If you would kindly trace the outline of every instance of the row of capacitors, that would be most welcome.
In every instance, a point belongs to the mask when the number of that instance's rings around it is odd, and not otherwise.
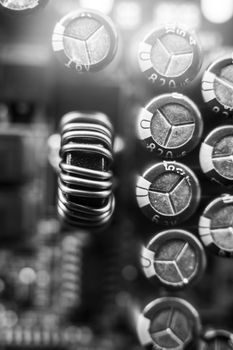
[[[196,211],[201,197],[200,184],[194,172],[185,165],[173,160],[185,156],[200,144],[203,132],[203,120],[197,105],[189,98],[181,94],[174,92],[160,95],[156,97],[145,106],[141,111],[138,118],[137,127],[138,137],[144,144],[146,149],[157,157],[165,159],[145,171],[143,175],[138,178],[136,192],[138,204],[145,215],[154,222],[163,225],[176,225],[185,221]],[[188,83],[193,77],[197,75],[200,68],[201,56],[200,49],[196,49],[197,40],[192,34],[176,26],[167,26],[162,29],[156,30],[145,39],[139,50],[139,61],[142,69],[153,83],[152,76],[160,76],[165,57],[170,51],[170,58],[166,64],[166,70],[162,73],[167,76],[168,88],[172,78],[174,86],[181,86]],[[199,156],[200,166],[203,172],[218,185],[232,186],[233,182],[233,125],[225,125],[216,128],[209,133],[201,144]],[[233,65],[232,58],[224,57],[210,66],[204,74],[202,83],[203,100],[208,103],[213,113],[222,113],[222,115],[231,115],[233,111]],[[221,244],[226,237],[221,239],[220,235],[211,241],[212,234],[209,232],[214,224],[211,219],[215,217],[221,209],[231,202],[231,195],[213,201],[206,209],[200,222],[200,233],[204,243],[211,246],[218,243],[220,255],[224,255],[224,250]],[[227,242],[225,254],[230,256],[233,249],[233,245]],[[177,66],[176,49],[179,53],[179,73]],[[226,211],[228,215],[224,219],[224,223],[229,222],[230,212]],[[160,78],[156,81],[160,84],[160,80],[166,78]],[[192,57],[187,61],[187,55]],[[141,60],[145,60],[143,66]],[[198,51],[199,56],[195,57]],[[205,216],[208,220],[204,220]]]
[[[196,212],[201,198],[201,188],[198,179],[193,171],[182,163],[173,160],[185,156],[201,143],[203,132],[203,120],[198,107],[191,99],[177,92],[158,95],[140,111],[137,123],[137,134],[147,150],[162,160],[149,168],[137,179],[136,194],[138,205],[144,214],[155,224],[167,226],[175,226],[187,220]],[[199,279],[205,270],[206,264],[206,256],[201,242],[214,253],[226,257],[233,257],[233,198],[230,194],[214,199],[205,209],[199,221],[199,233],[201,241],[193,234],[183,229],[171,228],[155,234],[141,252],[141,266],[146,277],[151,281],[158,281],[164,286],[173,290],[186,287]],[[214,346],[218,343],[232,348],[232,336],[230,332],[216,330],[203,333],[200,318],[196,309],[188,302],[180,298],[164,297],[152,301],[138,317],[137,332],[142,345],[150,349],[182,349],[191,344],[196,348]],[[195,34],[177,25],[168,25],[150,32],[139,46],[139,65],[149,82],[161,89],[180,90],[197,76],[201,68],[202,54]],[[201,170],[214,182],[230,187],[233,183],[233,125],[224,125],[211,131],[201,144],[199,157]],[[233,113],[233,63],[231,54],[212,63],[205,72],[202,79],[202,94],[212,113],[230,117]]]

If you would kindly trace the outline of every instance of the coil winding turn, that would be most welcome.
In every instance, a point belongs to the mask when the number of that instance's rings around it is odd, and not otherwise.
[[[102,226],[109,222],[113,212],[115,204],[112,188],[113,175],[111,170],[111,165],[113,161],[113,152],[112,148],[113,134],[112,126],[106,115],[100,113],[84,114],[72,112],[64,116],[61,121],[61,140],[60,157],[61,155],[60,171],[58,183],[58,212],[64,223],[76,227],[97,228]]]

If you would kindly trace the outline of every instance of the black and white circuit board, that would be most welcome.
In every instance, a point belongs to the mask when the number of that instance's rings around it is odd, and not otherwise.
[[[171,350],[213,350],[233,349],[233,94],[233,0],[0,0],[0,348],[6,350],[47,350],[138,350],[142,349]]]

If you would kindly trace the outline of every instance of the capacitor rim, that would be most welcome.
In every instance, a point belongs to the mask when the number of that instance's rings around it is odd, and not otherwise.
[[[105,68],[112,61],[116,54],[118,46],[118,34],[114,24],[111,18],[98,11],[90,9],[80,9],[71,12],[61,18],[59,22],[55,25],[52,37],[52,46],[53,50],[60,61],[62,63],[66,66],[70,63],[69,68],[76,68],[76,64],[73,60],[71,63],[65,52],[63,38],[65,34],[66,26],[74,20],[85,17],[92,18],[97,21],[103,24],[107,31],[110,37],[110,46],[109,50],[105,56],[100,62],[86,66],[82,64],[77,64],[80,68],[79,72],[85,73],[92,72],[97,72]],[[59,50],[55,47],[58,41],[59,43]]]
[[[147,275],[147,268],[142,266],[143,271],[145,276],[152,280],[154,277],[167,287],[176,289],[181,288],[187,287],[196,282],[201,278],[205,270],[206,266],[206,258],[205,251],[202,244],[199,239],[196,238],[193,234],[186,230],[180,229],[171,229],[169,230],[165,230],[155,235],[149,242],[146,246],[146,249],[150,250],[152,253],[156,254],[156,251],[160,249],[161,245],[162,244],[172,240],[182,240],[190,244],[194,250],[196,254],[196,259],[197,263],[194,271],[191,277],[187,283],[182,282],[178,283],[172,282],[167,281],[158,275],[154,266],[154,259],[150,261],[151,265],[153,268],[153,276],[150,272],[149,278]],[[142,256],[141,263],[143,258],[143,251]],[[158,247],[154,247],[155,244]],[[148,256],[146,259],[148,260]]]
[[[223,116],[228,117],[233,115],[233,106],[231,107],[223,105],[218,99],[215,92],[214,86],[215,76],[220,73],[223,68],[229,65],[233,65],[233,53],[232,51],[232,55],[225,55],[221,58],[216,59],[215,61],[211,63],[207,69],[205,71],[202,78],[202,88],[201,90],[203,99],[205,103],[206,103],[210,110],[216,114],[220,114]],[[211,77],[211,81],[209,81],[209,77],[210,75],[214,75]],[[206,89],[205,84],[209,84]]]
[[[233,248],[228,250],[222,248],[218,246],[212,236],[211,231],[211,219],[214,214],[215,214],[216,210],[221,209],[222,207],[233,203],[233,196],[229,194],[225,194],[220,197],[216,198],[209,203],[205,209],[199,220],[198,229],[200,238],[202,241],[205,247],[212,253],[219,256],[226,258],[232,258],[233,256]]]
[[[200,166],[204,174],[213,181],[215,181],[220,184],[228,186],[233,186],[233,180],[232,180],[228,178],[224,177],[218,172],[213,163],[212,154],[213,153],[215,144],[221,140],[223,138],[228,136],[232,136],[233,138],[233,126],[231,125],[225,125],[216,128],[210,132],[202,143],[200,148],[199,157]]]
[[[147,346],[153,346],[154,343],[149,332],[150,325],[153,317],[157,312],[162,310],[165,306],[166,310],[169,307],[176,308],[180,309],[182,313],[186,316],[188,320],[193,319],[193,337],[194,343],[201,332],[202,325],[201,327],[201,322],[199,314],[195,308],[187,301],[183,299],[175,297],[163,297],[155,300],[149,303],[145,308],[140,316],[138,321],[137,328],[138,335],[142,345]],[[191,337],[185,341],[186,345],[192,341]],[[162,348],[156,346],[157,349],[161,350]],[[150,342],[144,342],[150,338]]]
[[[175,32],[171,34],[179,35],[176,30],[181,30],[184,34],[184,38],[190,42],[191,40],[195,42],[195,45],[192,45],[193,49],[193,59],[191,64],[189,68],[182,74],[178,77],[168,77],[157,72],[152,63],[150,68],[144,69],[143,61],[140,57],[141,53],[145,53],[143,46],[146,44],[150,45],[152,49],[155,40],[169,33],[170,24],[166,24],[165,26],[154,29],[147,34],[139,45],[138,52],[138,61],[140,69],[144,74],[149,81],[152,74],[156,74],[158,78],[156,79],[157,85],[163,87],[167,86],[171,89],[174,89],[178,87],[182,87],[186,85],[194,79],[197,75],[201,68],[203,60],[201,46],[197,37],[195,33],[175,24],[171,26],[173,27]],[[170,81],[174,82],[173,86],[171,86]],[[160,81],[160,84],[157,82]]]
[[[138,205],[141,209],[145,216],[157,223],[167,225],[172,225],[172,226],[185,221],[193,215],[197,208],[199,204],[201,196],[201,190],[200,185],[198,179],[192,170],[182,163],[174,161],[164,161],[153,165],[144,172],[142,176],[138,177],[136,188],[136,196]],[[177,215],[164,215],[158,212],[151,206],[149,198],[147,199],[148,204],[143,205],[139,199],[140,197],[137,192],[140,188],[145,191],[147,191],[147,195],[143,197],[149,197],[149,187],[147,188],[143,188],[140,186],[140,182],[145,180],[151,184],[153,183],[154,179],[154,172],[159,176],[167,171],[173,172],[170,170],[166,170],[170,165],[183,170],[185,173],[185,175],[179,175],[184,177],[188,176],[190,180],[190,184],[192,192],[192,198],[190,198],[189,205],[186,206],[185,210],[181,213]],[[160,217],[156,220],[153,219],[156,215]]]
[[[201,113],[199,109],[195,103],[191,99],[186,96],[182,94],[176,93],[166,93],[158,96],[154,98],[144,107],[139,115],[138,120],[138,137],[142,140],[144,144],[147,149],[150,144],[155,144],[155,149],[156,155],[163,158],[164,153],[166,159],[170,157],[166,157],[166,153],[172,152],[174,156],[170,156],[172,160],[174,158],[179,158],[184,156],[193,150],[198,144],[201,138],[203,131],[203,122]],[[150,112],[152,115],[151,121],[154,118],[155,111],[168,104],[176,104],[181,105],[191,112],[194,121],[195,127],[193,134],[189,140],[188,140],[180,146],[175,148],[164,147],[158,144],[154,138],[150,129],[150,136],[145,138],[142,131],[141,122],[145,116],[145,112]],[[159,153],[158,150],[162,150]]]
[[[42,9],[48,4],[50,0],[37,0],[39,1],[37,5],[35,7],[22,10],[17,10],[11,9],[7,7],[6,7],[2,4],[0,4],[0,12],[1,12],[8,15],[13,16],[18,16],[18,15],[22,16],[29,15],[37,11]]]

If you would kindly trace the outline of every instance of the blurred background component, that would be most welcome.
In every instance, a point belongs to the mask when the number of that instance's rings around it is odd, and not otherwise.
[[[224,117],[228,117],[232,115],[233,107],[232,85],[233,81],[233,70],[232,55],[217,60],[210,65],[203,76],[202,83],[202,92],[204,101],[208,104],[209,107],[214,113],[222,115]]]
[[[33,11],[37,10],[48,3],[49,0],[1,0],[0,3],[1,7],[2,5],[2,10],[4,10],[10,14],[29,14]]]
[[[83,11],[71,12],[60,20],[57,24],[54,29],[52,40],[53,49],[62,62],[67,68],[74,67],[79,72],[99,71],[107,66],[111,62],[115,55],[117,49],[118,37],[114,24],[109,18],[97,12],[91,11]]]

